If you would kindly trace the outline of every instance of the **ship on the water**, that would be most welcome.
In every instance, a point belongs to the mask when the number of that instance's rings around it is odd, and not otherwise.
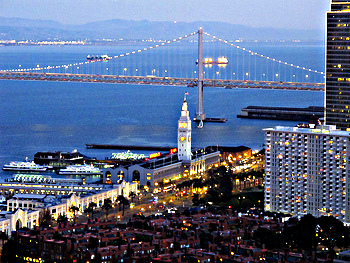
[[[218,60],[214,60],[211,58],[204,58],[203,63],[206,66],[213,65],[226,66],[229,62],[227,58],[223,56],[222,56],[217,59]],[[198,60],[197,59],[196,64],[198,64]]]
[[[88,62],[89,61],[107,61],[111,59],[112,58],[107,55],[102,55],[98,56],[92,55],[93,56],[89,55],[87,57]]]
[[[102,173],[102,172],[99,168],[95,167],[92,165],[71,165],[64,169],[60,169],[58,172],[59,175],[101,175]]]
[[[224,65],[228,64],[228,59],[226,57],[222,56],[223,57],[220,57],[216,60],[211,59],[213,58],[205,58],[203,62],[205,64],[217,64],[221,65],[220,64]]]
[[[12,163],[6,164],[4,165],[2,169],[6,171],[12,171],[31,172],[45,172],[50,167],[39,165],[37,164],[32,161],[31,162],[27,161],[19,161],[21,162],[15,161],[10,162]]]

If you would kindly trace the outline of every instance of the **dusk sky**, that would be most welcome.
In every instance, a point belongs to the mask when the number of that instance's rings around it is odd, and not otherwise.
[[[325,13],[329,8],[329,0],[0,0],[0,16],[9,17],[16,17],[36,19],[54,20],[66,24],[81,24],[96,21],[114,19],[142,20],[161,21],[181,21],[185,22],[200,21],[218,21],[257,27],[268,27],[306,29],[324,29]]]

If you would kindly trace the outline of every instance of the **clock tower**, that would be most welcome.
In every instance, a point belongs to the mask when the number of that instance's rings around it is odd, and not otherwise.
[[[186,97],[187,93],[185,93],[185,96],[181,112],[181,116],[178,122],[178,157],[180,161],[191,161],[191,120],[189,116],[188,106],[187,104]]]

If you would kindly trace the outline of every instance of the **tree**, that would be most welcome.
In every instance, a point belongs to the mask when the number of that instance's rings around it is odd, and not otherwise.
[[[51,226],[52,220],[52,216],[49,209],[47,208],[40,210],[40,214],[39,225],[43,227],[47,227]]]
[[[282,241],[281,236],[268,229],[259,227],[255,232],[254,231],[253,237],[262,247],[263,243],[268,249],[278,249],[282,247]]]
[[[308,215],[303,216],[300,220],[296,227],[295,239],[298,247],[299,249],[303,249],[309,251],[311,255],[313,250],[314,252],[315,250],[315,258],[318,244],[318,237],[316,236],[316,232],[317,220],[315,217],[310,214],[306,214]]]
[[[222,166],[219,171],[219,172],[221,176],[219,183],[220,190],[224,198],[226,199],[232,195],[233,187],[233,185],[231,175],[229,171],[227,171],[226,167]]]
[[[72,205],[69,209],[70,212],[73,213],[74,225],[76,222],[76,213],[80,211],[79,207]]]
[[[117,198],[117,203],[118,201],[119,205],[122,205],[122,215],[124,216],[125,205],[128,205],[129,203],[129,202],[123,195],[119,195]]]
[[[65,215],[60,214],[57,219],[57,223],[64,223],[68,222],[68,217]]]
[[[231,200],[230,198],[229,204],[230,206],[235,207],[239,207],[240,205],[240,203],[238,199],[236,198],[232,198]]]
[[[194,194],[192,200],[192,202],[194,206],[198,206],[199,204],[199,194]]]
[[[335,251],[334,249],[336,245],[339,248],[347,247],[349,244],[349,232],[348,230],[341,221],[332,216],[329,217],[325,216],[321,216],[317,221],[318,225],[316,227],[317,236],[319,237],[319,242],[323,245],[327,247],[330,254],[331,259],[333,260],[335,255]]]
[[[91,214],[91,220],[93,220],[93,214],[95,213],[95,209],[97,206],[98,205],[94,202],[90,202],[88,206],[85,210],[85,213]]]
[[[8,236],[5,232],[1,231],[0,234],[0,238],[2,241],[1,245],[2,244],[3,247],[3,242],[6,240],[8,240]]]
[[[131,198],[131,202],[133,203],[133,199],[138,195],[134,194],[136,193],[132,191],[129,193],[129,197]]]
[[[108,217],[108,212],[112,207],[112,202],[110,198],[106,198],[108,199],[105,199],[103,205],[102,204],[102,209],[106,210],[105,211],[106,221]]]
[[[24,247],[22,245],[11,239],[10,239],[3,245],[1,257],[1,262],[10,263],[14,263],[14,262],[18,263],[27,262],[23,260],[26,255],[26,252]]]
[[[252,207],[252,203],[250,199],[246,198],[243,198],[242,202],[241,200],[241,204],[240,206],[244,208],[248,209]]]

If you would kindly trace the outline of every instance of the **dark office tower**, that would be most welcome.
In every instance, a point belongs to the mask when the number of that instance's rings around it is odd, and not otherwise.
[[[325,120],[327,125],[337,125],[337,127],[343,130],[350,129],[350,0],[332,0],[331,5],[331,11],[327,12],[326,66],[326,88],[325,103],[326,109]]]

